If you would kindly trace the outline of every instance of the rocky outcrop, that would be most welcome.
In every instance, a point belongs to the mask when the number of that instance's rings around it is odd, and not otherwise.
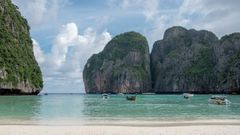
[[[234,33],[223,37],[219,40],[212,32],[204,30],[199,31],[192,29],[188,30],[180,26],[176,26],[166,30],[163,39],[155,42],[151,54],[151,74],[149,68],[149,63],[147,42],[145,38],[139,34],[134,32],[125,33],[115,37],[106,46],[102,52],[94,55],[90,58],[85,66],[83,74],[84,82],[87,93],[102,93],[106,92],[115,93],[141,93],[145,92],[166,93],[181,93],[185,92],[198,93],[240,93],[240,33]]]
[[[155,42],[151,54],[151,67],[153,86],[153,91],[157,93],[180,93],[184,92],[201,93],[239,93],[240,91],[239,83],[240,49],[240,39],[239,33],[235,33],[224,37],[220,40],[211,32],[205,30],[197,31],[193,29],[188,30],[182,27],[172,27],[167,30],[164,34],[164,38],[161,40]]]
[[[41,72],[39,67],[34,57],[33,50],[32,41],[30,37],[29,31],[29,27],[26,20],[22,17],[16,6],[12,4],[10,0],[1,0],[0,3],[0,94],[9,94],[7,95],[16,94],[37,94],[42,90],[43,84]]]
[[[119,35],[113,38],[105,47],[102,52],[98,54],[94,54],[87,62],[84,68],[83,75],[86,93],[136,93],[151,92],[151,85],[150,64],[148,44],[146,38],[138,33],[134,32],[128,32]]]
[[[221,38],[218,45],[214,48],[217,60],[216,70],[217,72],[218,82],[217,89],[222,92],[227,93],[240,93],[240,33],[232,33],[234,34],[227,35]]]

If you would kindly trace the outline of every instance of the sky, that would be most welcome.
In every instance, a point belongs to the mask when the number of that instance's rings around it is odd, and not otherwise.
[[[100,52],[109,41],[115,36],[121,33],[129,31],[135,31],[140,33],[146,37],[148,41],[150,52],[155,41],[162,39],[165,30],[170,27],[175,26],[182,26],[189,29],[193,28],[197,30],[205,29],[214,32],[220,38],[224,35],[236,32],[240,32],[240,0],[12,0],[14,4],[18,6],[21,13],[28,21],[31,28],[30,33],[33,41],[34,53],[43,73],[44,87],[42,92],[47,93],[85,93],[82,75],[83,68],[89,57],[94,54]]]

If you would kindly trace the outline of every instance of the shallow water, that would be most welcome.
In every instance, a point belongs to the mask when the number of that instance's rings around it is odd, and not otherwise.
[[[129,120],[182,120],[215,119],[240,119],[240,95],[228,95],[227,98],[231,101],[231,105],[213,105],[208,103],[208,100],[211,95],[195,95],[191,99],[187,100],[180,95],[138,95],[136,102],[126,101],[125,96],[115,95],[110,95],[110,98],[106,100],[102,99],[101,95],[71,94],[51,94],[43,96],[0,96],[0,120],[19,120],[40,121],[69,120],[80,121],[103,120],[113,120],[117,119],[122,120],[124,119]]]

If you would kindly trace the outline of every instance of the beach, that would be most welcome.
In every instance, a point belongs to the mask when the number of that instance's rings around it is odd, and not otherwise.
[[[68,124],[66,125],[62,123],[58,124],[57,122],[55,125],[53,123],[47,124],[40,124],[6,125],[0,125],[0,135],[44,135],[102,135],[236,135],[240,133],[240,120],[203,120],[201,121],[174,121],[170,122],[150,121],[145,121],[113,122],[106,122],[86,123],[82,125],[78,124]]]
[[[201,121],[174,121],[170,122],[168,121],[164,122],[156,121],[140,121],[118,122],[94,122],[82,124],[78,124],[74,123],[74,124],[63,125],[59,123],[55,124],[51,123],[41,124],[31,124],[13,125],[15,124],[9,125],[0,125],[0,135],[44,135],[102,135],[236,135],[240,133],[240,120],[203,120]]]
[[[193,126],[173,127],[138,127],[106,126],[51,126],[53,127],[45,126],[1,126],[0,129],[0,135],[54,135],[236,135],[240,133],[240,126]]]

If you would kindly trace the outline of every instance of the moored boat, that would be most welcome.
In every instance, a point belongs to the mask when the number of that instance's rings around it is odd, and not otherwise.
[[[105,93],[103,94],[102,95],[102,99],[108,99],[109,97],[109,95]]]
[[[183,97],[186,99],[190,99],[188,98],[195,96],[193,94],[187,93],[183,93]]]
[[[136,99],[136,96],[126,96],[126,100],[133,101],[137,100]]]
[[[213,96],[209,99],[209,103],[212,104],[221,105],[225,105],[230,104],[230,101],[225,97],[227,96],[223,96],[215,95],[217,96]]]

